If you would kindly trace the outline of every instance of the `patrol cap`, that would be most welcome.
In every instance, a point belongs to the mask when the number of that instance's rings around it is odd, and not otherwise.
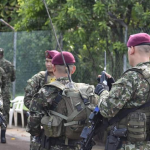
[[[67,65],[71,65],[75,63],[75,59],[73,55],[72,54],[72,53],[65,51],[62,52],[62,53],[64,57],[65,61]],[[57,65],[64,65],[63,59],[61,53],[59,52],[58,54],[54,56],[52,60],[52,64]]]
[[[0,55],[3,55],[3,51],[4,51],[1,47],[0,49]]]
[[[45,57],[49,59],[52,59],[55,55],[59,53],[57,50],[46,50],[45,53]]]
[[[142,45],[150,45],[150,35],[146,33],[140,33],[131,35],[130,36],[127,43],[127,47],[135,46]]]

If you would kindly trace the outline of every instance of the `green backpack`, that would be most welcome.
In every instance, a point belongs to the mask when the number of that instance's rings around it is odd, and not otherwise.
[[[59,137],[63,135],[67,138],[70,139],[79,139],[82,129],[87,125],[89,121],[88,118],[91,112],[95,107],[97,102],[94,103],[96,104],[91,104],[91,101],[95,101],[94,90],[94,86],[82,83],[74,83],[75,88],[71,89],[65,87],[64,85],[57,81],[55,81],[51,83],[48,85],[54,86],[62,90],[61,102],[62,100],[65,102],[67,114],[66,116],[59,113],[55,111],[51,110],[49,110],[49,114],[47,117],[46,115],[42,118],[41,122],[45,131],[45,135],[49,137]]]

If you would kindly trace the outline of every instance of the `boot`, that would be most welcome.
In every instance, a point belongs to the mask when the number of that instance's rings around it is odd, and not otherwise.
[[[1,143],[6,143],[6,141],[5,134],[6,130],[1,130]]]

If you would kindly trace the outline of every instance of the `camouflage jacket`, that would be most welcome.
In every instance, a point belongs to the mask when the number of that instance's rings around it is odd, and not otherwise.
[[[30,104],[31,101],[35,93],[36,94],[43,86],[44,85],[47,83],[49,83],[56,78],[53,77],[55,76],[46,75],[46,71],[42,71],[36,74],[30,79],[27,81],[27,85],[25,89],[25,92],[24,103],[27,108],[29,108]]]
[[[113,84],[110,92],[105,91],[104,90],[100,96],[100,100],[98,105],[100,109],[101,114],[106,118],[113,117],[123,108],[131,108],[140,106],[146,102],[150,88],[149,83],[145,80],[141,74],[135,71],[127,71],[122,77]],[[134,67],[140,70],[142,68],[146,70],[148,74],[149,77],[150,75],[150,62],[145,62],[147,63],[141,63]]]
[[[49,83],[42,88],[40,90],[34,97],[31,102],[30,107],[30,115],[28,119],[27,128],[27,132],[28,132],[32,135],[36,135],[40,134],[41,128],[41,120],[43,115],[46,114],[45,109],[46,108],[47,110],[51,110],[51,106],[52,102],[58,94],[60,91],[61,90],[57,88],[49,85]],[[67,111],[66,105],[64,101],[60,101],[57,106],[56,111],[57,112],[62,113],[60,114],[66,115]],[[66,86],[69,82],[68,78],[61,78],[56,80],[58,81]],[[94,94],[94,96],[90,97],[90,100],[91,104],[97,105],[97,99]],[[59,107],[59,112],[58,110]]]
[[[6,59],[2,58],[1,60],[0,58],[0,63],[1,69],[2,67],[6,74],[6,86],[10,87],[11,86],[11,82],[15,81],[16,77],[14,67],[11,62],[7,61]]]
[[[3,90],[5,88],[6,84],[6,75],[4,70],[0,67],[0,88]]]
[[[3,103],[2,93],[1,93],[4,89],[6,84],[6,75],[3,69],[0,67],[0,105],[1,104]],[[1,105],[0,106],[0,111],[2,109],[2,105]]]

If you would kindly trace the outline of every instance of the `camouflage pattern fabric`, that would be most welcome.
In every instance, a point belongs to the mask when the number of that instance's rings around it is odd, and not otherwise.
[[[55,146],[51,146],[50,149],[48,149],[49,150],[81,150],[80,146],[79,145],[75,147],[61,146],[57,145]],[[47,150],[47,149],[46,149],[41,147],[40,150]]]
[[[26,130],[28,132],[32,135],[40,135],[41,129],[41,120],[43,115],[46,114],[44,107],[45,108],[46,106],[49,111],[51,108],[51,103],[54,98],[59,94],[57,93],[61,90],[55,87],[49,86],[48,84],[41,88],[40,90],[34,97],[31,102],[30,107],[30,114],[31,114],[28,119],[28,122]],[[60,101],[57,106],[55,111],[62,114],[66,116],[67,114],[66,110],[67,110],[65,103],[65,101]],[[74,147],[73,148],[69,146],[64,148],[63,147],[59,145],[55,145],[50,148],[50,150],[55,150],[59,149],[59,150],[63,149],[68,150],[79,150],[78,145],[77,145]],[[68,78],[61,78],[56,81],[58,81],[66,86],[69,82]],[[65,137],[63,136],[62,138],[62,136],[58,138],[60,139]],[[96,101],[97,103],[97,100]]]
[[[3,69],[0,67],[0,111],[2,111],[3,107],[3,103],[2,92],[4,89],[6,85],[6,75]]]
[[[29,109],[30,103],[34,95],[35,94],[47,83],[49,83],[55,80],[55,78],[52,74],[50,75],[46,72],[48,71],[40,71],[39,73],[35,74],[32,78],[27,81],[27,85],[25,89],[24,103],[27,108]],[[32,141],[32,137],[31,135],[30,142],[30,150],[37,150],[39,148],[39,144],[37,143],[33,143]]]
[[[7,60],[3,58],[1,59],[0,60],[0,65],[3,69],[5,71],[6,77],[6,84],[5,88],[2,92],[3,100],[3,114],[7,121],[8,122],[9,115],[10,105],[10,100],[11,96],[10,92],[11,82],[15,81],[16,78],[15,73],[14,66],[10,63],[12,62],[7,61]]]
[[[27,85],[25,89],[25,93],[24,102],[25,106],[29,109],[30,103],[34,95],[35,94],[42,88],[44,84],[52,82],[54,79],[55,81],[55,77],[51,75],[48,74],[46,78],[46,71],[42,71],[36,74],[30,79],[27,81]]]
[[[100,99],[98,106],[99,106],[101,114],[105,117],[108,118],[113,117],[123,108],[131,108],[140,106],[146,102],[149,92],[150,89],[149,84],[143,77],[140,73],[134,71],[131,71],[127,72],[118,80],[112,85],[112,88],[110,92],[105,91],[101,94],[99,99]],[[130,143],[129,141],[125,141],[128,143],[122,146],[121,150],[146,150],[146,146],[149,150],[149,144],[146,144],[150,142],[148,142],[142,141],[144,142]],[[150,76],[150,62],[145,62],[147,63],[141,63],[136,66],[136,68],[143,68],[148,71],[148,76]]]

